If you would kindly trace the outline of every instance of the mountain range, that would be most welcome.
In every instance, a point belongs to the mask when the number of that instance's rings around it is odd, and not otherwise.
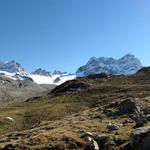
[[[110,74],[117,75],[121,75],[121,74],[125,75],[137,73],[136,72],[143,67],[139,59],[134,56],[135,55],[130,54],[126,54],[126,55],[119,59],[115,59],[111,57],[110,58],[100,57],[101,58],[91,57],[90,60],[83,66],[79,67],[79,69],[77,69],[76,73],[72,74],[65,72],[58,71],[56,70],[52,73],[43,69],[40,68],[31,73],[27,73],[21,65],[17,62],[15,60],[3,62],[0,62],[0,76],[5,76],[14,80],[26,80],[34,82],[38,84],[50,84],[59,85],[65,82],[65,81],[75,79],[76,77],[80,77],[87,76],[91,74],[98,74],[104,72]]]
[[[91,74],[96,74],[104,72],[109,74],[118,75],[122,75],[120,74],[126,75],[133,74],[137,72],[138,70],[142,68],[142,65],[139,59],[134,56],[135,55],[130,54],[126,54],[126,55],[119,59],[115,59],[111,57],[110,58],[100,57],[101,58],[92,57],[87,63],[87,64],[81,67],[77,70],[76,74],[78,77],[87,76]]]
[[[130,75],[112,75],[104,73],[94,75],[90,75],[86,77],[81,77],[74,80],[68,81],[58,86],[48,93],[41,96],[37,95],[26,100],[15,103],[0,103],[0,150],[149,150],[150,148],[150,80],[150,67],[140,69],[137,73]],[[23,81],[18,84],[18,88],[12,89],[16,90],[16,95],[18,95],[18,90],[20,89],[24,90],[26,86],[26,82],[29,84],[34,82],[25,81]],[[28,87],[28,93],[35,88],[38,84]],[[13,80],[11,84],[15,86],[15,80]],[[6,81],[8,86],[10,82]]]

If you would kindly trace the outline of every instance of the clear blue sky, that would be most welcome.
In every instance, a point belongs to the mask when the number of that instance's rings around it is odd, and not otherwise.
[[[75,72],[79,66],[84,65],[91,56],[102,57],[100,56],[108,57],[112,56],[113,57],[118,58],[128,53],[132,53],[137,57],[141,59],[142,63],[146,66],[150,65],[150,0],[0,0],[0,59],[1,61],[14,59],[20,63],[29,72],[41,67],[50,71],[56,69],[71,72]]]

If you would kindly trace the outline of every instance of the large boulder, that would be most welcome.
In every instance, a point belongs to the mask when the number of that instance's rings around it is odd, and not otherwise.
[[[130,98],[127,99],[122,102],[121,103],[119,107],[119,113],[122,115],[127,114],[140,113],[140,107],[138,103],[134,100]]]
[[[130,144],[132,148],[132,149],[137,150],[150,150],[150,126],[146,126],[148,127],[143,127],[132,130],[130,137]]]
[[[94,140],[98,143],[99,147],[103,147],[105,143],[106,143],[110,140],[110,136],[108,135],[102,134],[104,135],[97,135]]]
[[[116,147],[116,142],[115,144],[114,139],[116,138],[108,135],[102,134],[104,135],[97,135],[94,140],[97,142],[100,149],[101,150],[114,150],[115,145]]]
[[[147,122],[148,121],[145,115],[144,114],[140,114],[140,116],[135,119],[136,124],[134,128],[138,128],[144,126]]]

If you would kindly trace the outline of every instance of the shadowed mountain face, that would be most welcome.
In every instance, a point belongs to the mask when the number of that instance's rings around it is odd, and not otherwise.
[[[24,101],[29,98],[36,96],[39,96],[47,93],[52,90],[55,86],[56,85],[43,85],[41,84],[39,85],[31,81],[26,79],[27,80],[13,80],[9,78],[5,77],[0,77],[0,100],[1,102],[5,102],[10,101],[8,102],[20,101]]]
[[[32,73],[31,74],[37,75],[48,76],[52,76],[52,73],[47,71],[44,69],[43,69],[40,68],[36,70]]]
[[[1,103],[5,102],[9,102],[24,101],[31,97],[40,96],[47,93],[52,90],[55,86],[50,84],[48,85],[36,84],[33,80],[29,75],[29,74],[25,72],[25,71],[20,64],[13,60],[14,61],[4,62],[0,62],[0,101]]]

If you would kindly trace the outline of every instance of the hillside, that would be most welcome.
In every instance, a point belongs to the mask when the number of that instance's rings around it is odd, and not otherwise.
[[[92,75],[74,80],[68,81],[52,90],[51,92],[44,96],[31,98],[24,102],[11,104],[0,108],[0,149],[5,150],[7,149],[12,150],[20,150],[24,149],[29,150],[42,150],[47,149],[51,150],[78,149],[92,150],[96,149],[105,150],[138,150],[141,145],[138,148],[133,146],[130,137],[131,131],[135,128],[146,126],[150,124],[148,117],[150,113],[150,68],[144,68],[132,75],[111,75],[103,73],[102,74]],[[14,121],[6,120],[6,117],[11,117]],[[134,145],[138,146],[139,143]]]
[[[27,100],[27,99],[32,97],[39,96],[46,94],[54,88],[55,88],[55,85],[51,85],[41,84],[40,85],[30,81],[24,80],[14,80],[7,77],[1,76],[0,79],[0,104],[9,103],[7,102],[11,103],[19,101],[23,101]]]

